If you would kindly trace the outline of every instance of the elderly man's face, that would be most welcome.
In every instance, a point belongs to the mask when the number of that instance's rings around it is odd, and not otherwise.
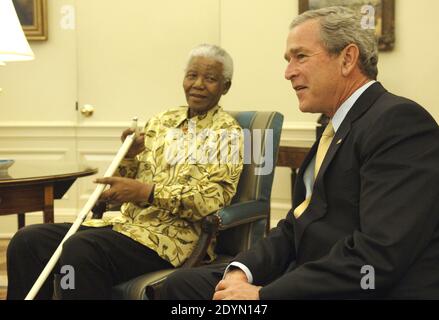
[[[223,65],[219,62],[211,58],[203,57],[194,57],[189,63],[184,79],[183,85],[188,105],[192,112],[197,113],[202,113],[206,112],[217,105],[222,95],[226,93],[230,86],[230,82],[225,83],[223,73],[222,75]]]
[[[320,33],[320,27],[317,20],[309,20],[292,29],[289,34],[287,40],[287,46],[285,55],[288,65],[285,71],[285,78],[291,81],[293,87],[299,100],[299,107],[302,112],[323,113],[332,116],[340,104],[340,89],[342,81],[341,68],[341,60],[339,56],[330,56],[321,42]]]

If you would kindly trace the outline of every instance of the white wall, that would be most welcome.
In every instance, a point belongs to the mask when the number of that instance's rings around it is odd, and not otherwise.
[[[182,1],[172,0],[159,1],[147,0],[49,0],[49,40],[45,42],[31,42],[37,58],[34,62],[12,63],[0,68],[0,86],[5,90],[0,96],[0,122],[29,120],[36,121],[71,120],[76,118],[72,105],[77,99],[77,83],[87,88],[86,70],[92,69],[93,79],[109,77],[114,86],[100,89],[95,95],[115,97],[127,105],[137,102],[135,96],[145,96],[145,92],[152,92],[153,99],[142,98],[149,105],[167,108],[171,105],[185,103],[181,83],[183,66],[167,68],[167,64],[176,65],[172,61],[177,60],[179,64],[184,64],[187,52],[191,46],[203,41],[220,44],[231,53],[235,61],[235,77],[231,91],[222,101],[224,106],[231,109],[253,108],[257,109],[274,108],[285,114],[287,122],[314,122],[316,115],[302,114],[297,107],[297,101],[289,83],[283,79],[285,63],[282,58],[289,21],[297,14],[298,0],[278,0],[270,2],[263,0],[186,0],[184,6],[176,6]],[[439,44],[435,41],[439,23],[436,17],[439,7],[439,2],[434,0],[396,1],[396,45],[393,51],[380,53],[379,79],[389,90],[421,102],[439,121],[439,97],[436,93],[436,74],[439,69]],[[60,27],[61,7],[71,4],[76,6],[78,18],[76,30],[67,30]],[[128,87],[123,100],[117,93],[128,82]],[[102,30],[103,21],[111,21],[111,30]],[[28,114],[29,105],[35,112]]]
[[[438,82],[437,78],[439,70],[439,44],[438,40],[439,21],[438,17],[439,7],[439,1],[433,0],[422,0],[416,1],[396,0],[396,19],[395,23],[396,35],[396,42],[395,49],[390,52],[380,54],[379,71],[379,79],[388,90],[400,95],[405,96],[419,103],[427,109],[438,122],[439,120],[439,105]]]
[[[48,9],[49,40],[44,42],[38,41],[31,42],[30,44],[36,56],[35,60],[27,62],[11,62],[0,68],[0,87],[3,91],[0,95],[0,127],[11,123],[15,125],[21,122],[45,124],[55,121],[63,121],[72,124],[76,121],[75,103],[77,94],[77,61],[76,57],[77,51],[75,30],[61,29],[60,24],[61,15],[60,10],[63,5],[73,4],[75,0],[48,0]]]

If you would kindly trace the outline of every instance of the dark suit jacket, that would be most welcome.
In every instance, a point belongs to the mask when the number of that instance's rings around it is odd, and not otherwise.
[[[253,274],[254,284],[264,286],[260,292],[261,299],[366,298],[439,298],[439,128],[433,118],[420,106],[414,102],[387,92],[380,83],[374,83],[357,100],[337,131],[316,179],[310,204],[299,219],[295,219],[291,210],[272,232],[252,249],[239,255],[235,260],[245,264]],[[309,162],[315,154],[317,147],[315,143],[300,170],[295,186],[294,207],[301,203],[305,196],[303,174]],[[362,273],[362,266],[372,266],[374,270],[374,289],[364,290],[361,285],[362,280],[371,285],[372,272]]]

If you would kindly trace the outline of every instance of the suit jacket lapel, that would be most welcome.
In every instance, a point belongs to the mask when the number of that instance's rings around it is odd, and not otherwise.
[[[294,226],[296,253],[298,252],[299,244],[304,232],[308,225],[314,221],[323,217],[327,212],[327,202],[325,196],[325,187],[323,178],[334,157],[348,135],[351,129],[352,123],[354,122],[369,109],[382,94],[386,92],[383,86],[378,81],[369,87],[358,99],[354,104],[348,113],[337,131],[325,156],[315,181],[313,193],[319,193],[319,197],[312,197],[309,205],[299,218],[295,220]],[[315,155],[318,143],[316,141],[314,153],[310,152],[307,158],[307,162],[303,164],[299,172],[303,172],[297,178],[303,180],[303,173],[310,161]],[[294,196],[294,206],[300,205],[300,198]],[[301,181],[302,185],[304,190],[303,182]]]
[[[330,146],[325,156],[319,171],[314,184],[320,183],[328,167],[335,155],[339,148],[342,144],[349,132],[351,127],[351,123],[343,121],[342,125],[340,127],[337,131],[331,142]],[[322,184],[320,187],[324,188],[324,185]]]

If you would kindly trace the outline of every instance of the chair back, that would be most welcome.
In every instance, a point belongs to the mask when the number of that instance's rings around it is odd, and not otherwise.
[[[244,130],[244,166],[240,178],[236,194],[232,200],[232,204],[245,203],[254,204],[252,215],[261,218],[246,224],[241,224],[236,227],[221,231],[221,227],[217,238],[216,251],[218,255],[218,262],[225,261],[242,251],[250,248],[254,243],[263,238],[268,230],[270,218],[270,200],[275,167],[276,166],[283,120],[283,115],[277,112],[245,111],[247,112],[229,112],[238,122]],[[220,220],[234,219],[226,215],[230,212],[238,215],[241,213],[231,211],[227,212],[224,209],[225,213]],[[251,216],[248,219],[253,220]]]

